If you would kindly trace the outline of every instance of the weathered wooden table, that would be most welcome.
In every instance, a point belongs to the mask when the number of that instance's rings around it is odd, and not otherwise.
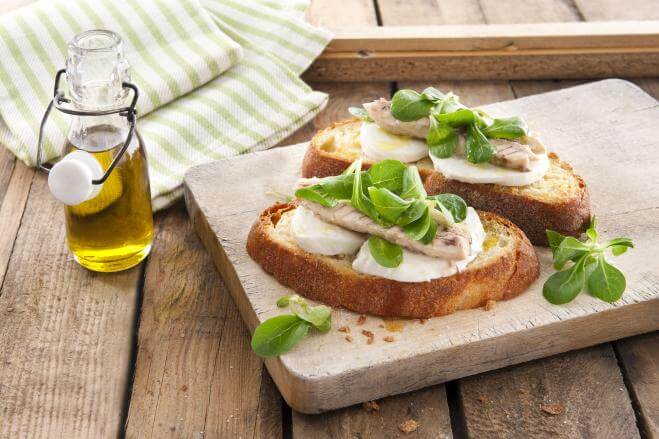
[[[192,230],[182,204],[158,214],[155,246],[149,259],[139,267],[121,274],[104,275],[87,272],[73,263],[66,249],[62,209],[49,195],[44,176],[16,161],[4,148],[0,153],[0,437],[171,437],[193,438],[230,437],[361,438],[403,436],[397,425],[411,418],[420,425],[409,437],[659,437],[659,336],[656,332],[472,377],[379,401],[379,412],[356,406],[313,417],[292,412],[282,400],[259,359],[249,349],[249,335],[210,260]],[[451,2],[424,0],[342,0],[316,0],[309,10],[310,21],[329,28],[448,23],[498,23],[628,19],[659,19],[659,3],[655,0],[468,0]],[[312,86],[331,94],[330,105],[321,115],[282,144],[307,140],[316,130],[347,116],[346,108],[378,96],[387,96],[400,87],[423,88],[422,83],[317,83]],[[442,81],[434,85],[460,93],[468,105],[484,104],[573,85],[579,81]],[[635,80],[649,93],[659,98],[659,79]],[[11,0],[0,5],[1,12],[29,0]],[[547,413],[560,407],[560,414]]]

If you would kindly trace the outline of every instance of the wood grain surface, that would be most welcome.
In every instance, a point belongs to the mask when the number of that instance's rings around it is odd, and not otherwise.
[[[114,437],[120,432],[124,397],[130,370],[131,339],[137,304],[137,281],[140,275],[139,267],[118,274],[106,275],[91,273],[78,266],[68,255],[65,239],[62,206],[53,199],[47,187],[45,175],[38,174],[29,188],[29,194],[0,295],[0,391],[0,437],[65,437],[69,438]],[[17,205],[16,215],[22,213]]]
[[[547,143],[574,165],[590,184],[596,212],[600,212],[601,226],[607,233],[633,235],[639,244],[634,252],[616,262],[628,277],[628,292],[613,306],[583,294],[569,305],[557,307],[548,305],[540,295],[540,286],[550,272],[548,249],[537,249],[543,268],[540,280],[519,298],[500,304],[491,316],[476,309],[433,320],[426,326],[408,324],[398,343],[387,346],[348,344],[337,334],[310,338],[281,358],[265,361],[287,403],[303,412],[321,411],[388,394],[409,390],[503,366],[642,332],[656,329],[659,309],[656,291],[650,287],[658,261],[649,262],[657,227],[652,219],[637,217],[636,211],[658,211],[659,201],[654,190],[639,192],[638,187],[657,188],[656,178],[649,170],[656,166],[642,151],[652,148],[654,136],[650,121],[657,116],[656,101],[631,84],[623,81],[611,80],[484,107],[492,114],[521,114],[541,131]],[[195,227],[211,254],[250,329],[277,312],[273,302],[286,290],[263,272],[245,253],[244,241],[251,222],[273,200],[266,195],[267,190],[284,191],[293,184],[303,149],[298,147],[246,156],[193,169],[186,179],[186,201]],[[610,160],[605,173],[589,165],[592,154],[603,152]],[[337,309],[334,317],[337,325],[355,318],[352,313]],[[635,208],[632,212],[615,202],[622,192]],[[217,193],[209,182],[221,177],[225,190]],[[612,141],[621,128],[626,134],[625,143]],[[255,177],[246,183],[238,177],[249,170]],[[598,109],[614,107],[620,111],[603,113]],[[276,161],[279,173],[273,174],[268,170]],[[428,375],[416,373],[420,369],[437,371]],[[535,347],[531,350],[521,349],[524,342]],[[240,199],[222,195],[242,193]],[[378,319],[373,318],[373,329],[377,332]],[[328,362],[327,356],[346,360]],[[565,112],[548,111],[560,106]],[[578,115],[578,129],[572,127]],[[444,334],[439,340],[432,332]],[[623,161],[626,166],[611,166]]]
[[[433,437],[451,434],[444,385],[380,400],[381,414],[367,412],[359,405],[318,416],[309,416],[294,412],[290,427],[290,412],[283,407],[264,368],[257,380],[253,359],[243,351],[247,336],[226,295],[211,299],[208,293],[224,291],[212,269],[191,270],[207,283],[188,278],[178,283],[172,276],[177,267],[167,263],[166,256],[184,265],[189,260],[208,268],[210,257],[199,247],[179,209],[159,215],[154,262],[159,272],[143,280],[139,273],[96,275],[83,271],[67,258],[59,208],[51,204],[40,179],[3,149],[0,153],[0,286],[0,437],[112,437],[126,434],[131,437],[249,437],[315,437],[359,437],[400,435],[396,422],[408,416],[421,421],[415,437]],[[333,29],[362,29],[365,23],[402,25],[495,23],[494,14],[513,16],[517,22],[537,22],[539,12],[547,19],[553,14],[577,11],[584,20],[659,20],[656,0],[560,0],[557,5],[542,1],[507,1],[507,7],[495,12],[497,2],[486,0],[464,0],[459,2],[379,0],[349,0],[340,4],[330,0],[313,0],[307,15],[312,22]],[[657,376],[657,333],[613,342],[643,437],[659,437],[659,380]],[[580,392],[590,395],[599,387],[600,399],[614,402],[617,389],[588,381],[558,387],[557,379],[572,372],[578,360],[567,361],[568,355],[589,360],[599,372],[603,364],[611,364],[610,352],[602,346],[554,358],[497,371],[500,381],[529,384],[541,383],[540,389],[551,389],[551,395],[567,395],[568,409],[556,418],[572,420]],[[314,87],[331,93],[328,109],[287,143],[307,140],[316,129],[345,116],[345,107],[366,97],[385,95],[392,89],[388,83],[313,83]],[[510,98],[507,81],[443,81],[441,86],[465,95],[469,105],[482,104]],[[467,434],[462,413],[468,412],[466,393],[495,384],[489,374],[454,382],[449,397],[454,405],[457,396],[463,404],[451,406],[456,438]],[[181,350],[174,335],[161,327],[147,326],[155,332],[152,336],[141,330],[138,351],[134,357],[130,352],[135,339],[135,314],[139,305],[145,325],[160,311],[176,329],[186,328],[186,339],[202,359],[195,361],[192,351]],[[483,424],[470,423],[471,432],[480,431],[489,422],[502,426],[497,436],[526,437],[524,423],[506,423],[505,414],[487,407]],[[512,90],[519,96],[572,85],[565,81],[512,81]],[[578,411],[588,422],[580,429],[571,424],[566,428],[572,437],[605,436],[605,430],[592,430],[593,405],[584,402],[585,411]],[[542,390],[518,405],[510,405],[518,396],[508,391],[502,404],[514,413],[526,413],[534,403],[544,402]],[[199,288],[192,301],[179,302],[157,309],[167,295],[178,297],[169,286]],[[218,320],[223,322],[216,348],[195,329],[213,331]],[[659,96],[659,80],[642,78],[634,80],[647,91]],[[28,3],[32,0],[6,0],[0,3],[0,14]],[[217,354],[213,371],[198,368],[213,348]],[[149,382],[141,368],[151,366],[164,385]],[[200,304],[216,305],[220,301],[220,316],[201,312]],[[628,416],[624,416],[612,427],[611,432],[627,432]],[[247,370],[239,375],[240,396],[232,379],[244,360]],[[240,361],[233,369],[220,364],[225,356]],[[429,83],[437,84],[440,70],[428,74]],[[257,390],[260,409],[245,406],[245,401],[254,402]],[[131,393],[129,425],[123,425]],[[603,355],[593,355],[592,349],[604,349]],[[481,414],[477,409],[468,418],[475,419]],[[181,360],[164,359],[162,352]],[[161,430],[158,422],[175,429]],[[560,366],[561,373],[553,373],[551,368]],[[177,227],[185,233],[176,239]],[[130,376],[136,374],[132,391]],[[617,411],[617,405],[603,404]]]
[[[127,425],[127,437],[162,437],[168,434],[189,438],[246,436],[267,438],[281,435],[281,414],[280,399],[269,377],[262,374],[262,362],[251,353],[248,334],[220,278],[191,228],[184,210],[178,205],[157,216],[155,245],[146,268],[135,374]]]

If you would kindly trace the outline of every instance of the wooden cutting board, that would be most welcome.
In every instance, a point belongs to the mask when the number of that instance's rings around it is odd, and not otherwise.
[[[482,107],[494,115],[519,115],[525,117],[550,147],[571,164],[588,183],[601,234],[606,237],[631,236],[637,247],[613,262],[626,274],[628,285],[623,298],[611,305],[583,293],[569,305],[554,306],[542,297],[542,283],[552,273],[550,250],[536,247],[542,266],[540,278],[520,297],[496,304],[494,310],[468,310],[423,322],[416,320],[385,320],[369,316],[361,326],[355,313],[340,309],[333,310],[332,332],[324,335],[313,334],[280,358],[265,360],[269,371],[288,404],[300,412],[315,413],[408,391],[473,374],[645,332],[659,329],[659,107],[656,100],[628,81],[609,80]],[[275,201],[272,191],[290,193],[299,171],[306,144],[249,154],[192,168],[185,179],[185,199],[191,219],[229,289],[250,331],[265,319],[281,313],[274,301],[291,291],[266,274],[246,253],[245,242],[249,229],[261,211]],[[345,341],[346,334],[337,330],[341,326],[349,327],[353,342]],[[368,345],[362,329],[375,333],[374,342]],[[395,341],[387,343],[383,337],[393,337]]]

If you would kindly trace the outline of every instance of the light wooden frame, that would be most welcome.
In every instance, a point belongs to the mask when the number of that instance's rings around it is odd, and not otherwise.
[[[659,72],[659,21],[620,21],[616,22],[543,23],[532,24],[386,27],[368,27],[363,29],[338,33],[323,53],[304,74],[305,79],[316,81],[373,81],[463,79],[524,79],[628,77],[656,76]]]

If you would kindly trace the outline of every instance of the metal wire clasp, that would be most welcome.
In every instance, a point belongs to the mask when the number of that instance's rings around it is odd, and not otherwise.
[[[137,116],[136,105],[139,95],[138,88],[134,84],[127,82],[123,82],[122,86],[133,91],[133,97],[130,106],[113,109],[93,111],[83,111],[63,106],[62,104],[67,104],[71,102],[59,89],[59,85],[62,75],[66,73],[66,69],[62,69],[57,72],[55,79],[54,95],[45,112],[40,125],[37,153],[37,166],[41,169],[49,173],[52,167],[42,163],[42,146],[45,128],[48,118],[53,107],[62,112],[67,114],[79,116],[100,116],[114,114],[118,114],[126,118],[129,123],[129,130],[125,141],[121,149],[115,157],[101,178],[92,180],[92,184],[97,185],[103,184],[107,179],[131,143],[135,128],[135,124]]]

